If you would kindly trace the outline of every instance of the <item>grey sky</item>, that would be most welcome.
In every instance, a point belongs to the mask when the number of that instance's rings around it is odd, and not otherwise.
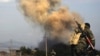
[[[32,30],[32,28],[25,20],[23,16],[20,12],[19,10],[18,12],[18,7],[16,7],[15,1],[9,1],[11,2],[6,3],[8,2],[4,3],[6,2],[1,2],[0,5],[0,42],[3,42],[11,40],[9,39],[20,41],[20,42],[31,43],[32,45],[36,45],[36,43],[40,41],[41,38],[37,38],[37,37],[41,37],[42,35],[39,29],[39,27],[34,27]]]
[[[37,43],[40,42],[43,36],[42,29],[41,31],[40,27],[34,25],[32,28],[31,25],[30,25],[25,21],[25,17],[22,15],[18,9],[18,7],[16,5],[15,0],[10,0],[12,1],[8,0],[6,1],[0,0],[0,42],[4,42],[10,40],[10,39],[18,41],[27,43],[31,43],[33,45],[37,46]],[[77,12],[83,17],[85,22],[89,22],[92,26],[91,25],[92,29],[92,30],[95,36],[96,40],[96,48],[99,49],[100,49],[99,46],[100,46],[99,41],[100,41],[100,37],[98,36],[100,36],[99,32],[100,34],[99,28],[100,30],[100,21],[99,23],[100,19],[99,20],[100,16],[100,12],[99,9],[100,11],[100,5],[99,7],[100,3],[100,0],[80,0],[82,1],[78,0],[63,0],[63,2],[62,2],[64,6],[68,6],[71,11],[73,11]]]

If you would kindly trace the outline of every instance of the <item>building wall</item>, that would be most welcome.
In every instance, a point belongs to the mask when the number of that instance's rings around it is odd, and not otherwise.
[[[3,51],[1,51],[0,54],[0,56],[7,56],[9,54],[7,52]]]

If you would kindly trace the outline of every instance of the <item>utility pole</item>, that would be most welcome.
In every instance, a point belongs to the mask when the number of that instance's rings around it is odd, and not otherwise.
[[[12,56],[12,45],[13,43],[11,39],[10,41],[9,49],[10,53],[10,56]]]
[[[71,45],[71,56],[74,56],[74,45]]]
[[[47,45],[47,37],[45,32],[45,44],[46,56],[49,56],[47,55],[48,51],[48,47],[47,49],[48,46]]]
[[[20,50],[20,56],[22,56],[22,52]]]

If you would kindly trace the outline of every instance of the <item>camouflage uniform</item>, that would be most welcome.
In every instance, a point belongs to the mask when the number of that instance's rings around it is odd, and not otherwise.
[[[89,44],[85,38],[85,37],[82,33],[79,39],[78,44],[73,47],[76,49],[74,49],[77,55],[78,56],[82,56],[83,55],[84,56],[88,47],[89,47]],[[93,34],[89,27],[85,25],[85,27],[84,31],[87,35],[87,36],[90,40],[92,42],[93,46],[95,46],[95,42]],[[79,30],[79,32],[80,32],[80,31]]]
[[[85,32],[92,43],[94,47],[95,45],[95,40],[94,36],[92,32],[88,26],[85,27]]]

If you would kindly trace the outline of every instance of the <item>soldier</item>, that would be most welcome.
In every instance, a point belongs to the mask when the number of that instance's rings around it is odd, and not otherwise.
[[[56,53],[52,48],[51,55],[51,56],[55,56],[56,54]]]
[[[93,34],[91,30],[90,29],[90,24],[89,23],[85,23],[86,26],[85,27],[84,31],[91,42],[94,47],[95,47],[95,39]],[[94,50],[89,46],[88,45],[87,51],[88,49],[87,53],[90,52],[91,53],[92,51],[92,54]],[[95,52],[94,56],[96,54]]]
[[[90,24],[89,23],[85,23],[85,25],[86,25],[84,30],[91,42],[92,42],[93,46],[95,46],[95,39],[93,34],[91,30],[90,29]]]
[[[93,45],[94,47],[95,45],[95,41],[92,31],[90,29],[90,24],[89,23],[85,23],[84,26],[81,25],[82,30],[86,33],[86,35],[82,34],[82,33],[80,30],[80,29],[75,30],[76,35],[80,36],[80,37],[75,39],[77,39],[77,44],[74,45],[74,50],[77,56],[85,56],[86,54],[87,49],[89,46],[89,44],[86,39],[85,36],[87,36]],[[81,34],[79,35],[80,32]]]

